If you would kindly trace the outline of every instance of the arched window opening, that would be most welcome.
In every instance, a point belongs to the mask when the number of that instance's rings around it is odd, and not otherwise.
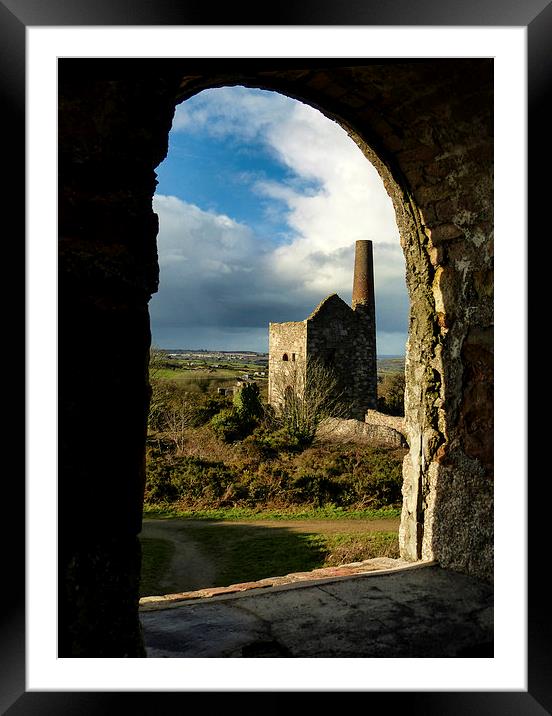
[[[284,353],[282,357],[282,361],[287,361],[289,360],[288,355],[287,353]]]

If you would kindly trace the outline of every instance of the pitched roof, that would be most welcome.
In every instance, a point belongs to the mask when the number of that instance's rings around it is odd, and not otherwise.
[[[348,311],[352,312],[352,308],[335,293],[333,293],[322,300],[309,316],[307,320],[310,320],[318,316],[333,306],[339,306],[342,311],[345,307]]]

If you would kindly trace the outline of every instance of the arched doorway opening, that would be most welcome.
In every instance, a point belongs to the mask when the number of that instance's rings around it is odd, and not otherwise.
[[[404,264],[393,207],[378,174],[342,127],[311,107],[277,93],[237,86],[204,90],[176,107],[166,160],[157,168],[158,184],[152,205],[159,218],[158,253],[160,270],[159,289],[149,302],[153,342],[165,350],[166,366],[160,381],[155,367],[153,398],[159,414],[160,382],[180,395],[167,393],[166,420],[157,418],[149,436],[147,457],[145,547],[151,530],[159,534],[159,523],[150,524],[165,500],[190,518],[209,509],[255,511],[251,519],[261,519],[260,511],[282,510],[332,514],[330,509],[339,507],[343,537],[355,538],[348,562],[383,556],[398,557],[397,533],[401,504],[401,470],[404,446],[384,441],[385,423],[370,435],[364,421],[368,407],[375,421],[377,372],[374,319],[351,308],[356,244],[372,238],[375,262],[377,348],[384,371],[392,370],[396,364],[381,357],[394,353],[403,376],[408,310]],[[229,396],[217,406],[212,399],[237,388],[236,378],[257,382],[262,395],[261,411],[240,430],[240,418]],[[335,419],[356,418],[366,429],[354,446],[336,438],[312,445],[316,423],[327,413]],[[303,344],[275,346],[275,322],[301,321],[316,311]],[[323,358],[328,375],[310,363],[309,390],[298,390],[295,403],[286,392],[289,381],[297,382],[307,356]],[[220,490],[209,483],[200,495],[189,474],[196,466],[199,478],[207,469],[220,475]],[[346,524],[342,510],[365,516],[366,544],[356,535],[360,523]],[[252,349],[260,352],[248,360],[265,360],[266,376],[253,366],[235,360],[234,350],[245,356]],[[291,572],[291,563],[276,568],[259,563],[259,579]],[[302,478],[301,456],[308,447],[315,476]],[[337,310],[326,315],[316,306],[335,294]],[[192,574],[188,583],[180,570],[181,587],[172,582],[170,592],[189,591],[188,584],[198,585]],[[388,531],[375,535],[369,522],[384,509],[386,520],[372,523]],[[209,392],[197,399],[198,381],[210,382]],[[273,364],[282,362],[288,366],[282,383]],[[159,480],[160,468],[168,475],[164,489]],[[305,555],[305,566],[323,566]],[[169,436],[171,445],[162,451],[156,449]],[[249,565],[242,581],[253,580]],[[328,546],[328,557],[335,560],[333,547]],[[183,520],[181,538],[188,538]]]

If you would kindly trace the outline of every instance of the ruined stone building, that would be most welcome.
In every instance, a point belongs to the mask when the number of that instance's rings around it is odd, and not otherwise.
[[[332,370],[339,382],[344,404],[349,405],[347,417],[363,420],[367,410],[377,406],[377,377],[375,311],[372,242],[367,240],[356,241],[352,304],[351,308],[336,293],[326,297],[304,321],[269,324],[269,390],[268,395],[270,404],[277,405],[284,399],[286,390],[296,390],[306,369],[308,359],[316,359]]]

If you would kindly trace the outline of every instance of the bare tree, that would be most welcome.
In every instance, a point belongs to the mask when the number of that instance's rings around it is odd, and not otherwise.
[[[289,363],[285,370],[277,375],[272,385],[272,400],[278,421],[293,435],[300,439],[304,444],[313,441],[319,422],[328,417],[343,417],[347,415],[349,408],[335,372],[332,368],[318,359],[309,356],[306,362],[298,361]]]
[[[197,407],[195,403],[188,394],[184,393],[164,407],[162,418],[161,429],[165,436],[174,444],[177,453],[181,453],[184,448],[186,440],[186,429],[192,425],[197,411]]]
[[[166,402],[166,391],[164,388],[164,383],[160,377],[160,372],[163,367],[166,357],[164,351],[155,345],[150,346],[149,361],[149,382],[151,391],[150,396],[148,419],[148,428],[155,429],[159,427],[159,423],[164,406]]]

